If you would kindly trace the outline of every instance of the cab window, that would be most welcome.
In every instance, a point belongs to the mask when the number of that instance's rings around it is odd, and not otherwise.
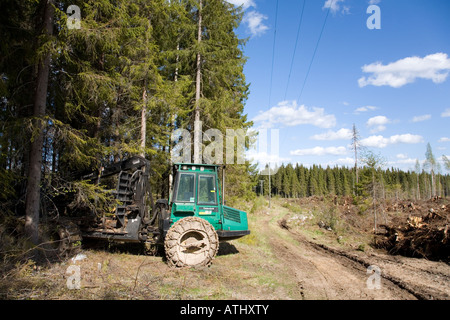
[[[179,180],[176,195],[175,201],[184,202],[195,202],[195,174],[184,173],[180,173]]]
[[[215,184],[215,176],[209,175],[200,175],[198,185],[199,183],[198,190],[198,203],[205,204],[214,205],[212,204],[217,204],[217,200]]]

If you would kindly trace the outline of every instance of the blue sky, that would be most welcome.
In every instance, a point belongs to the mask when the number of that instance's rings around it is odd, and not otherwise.
[[[240,38],[249,38],[244,50],[247,61],[244,72],[250,85],[250,94],[245,107],[248,118],[254,121],[255,128],[265,128],[269,133],[277,128],[279,135],[279,152],[272,153],[271,161],[290,163],[352,166],[354,162],[350,134],[354,123],[359,132],[361,143],[369,150],[383,157],[387,167],[396,167],[406,170],[413,170],[417,158],[422,164],[425,159],[426,144],[430,143],[436,158],[450,155],[450,0],[278,0],[278,10],[276,0],[228,0],[233,4],[242,5],[245,10],[243,22],[237,31]],[[380,11],[380,29],[369,29],[366,24],[373,12],[366,13],[371,4],[377,5]],[[301,16],[302,20],[298,40],[297,33]]]

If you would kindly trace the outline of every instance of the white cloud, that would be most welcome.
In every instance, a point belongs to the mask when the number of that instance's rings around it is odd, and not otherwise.
[[[316,140],[329,140],[327,141],[336,140],[348,140],[352,138],[352,130],[343,128],[339,130],[335,132],[336,131],[329,131],[325,133],[321,134],[317,134],[311,137],[311,139]]]
[[[299,125],[308,124],[323,128],[330,128],[336,125],[336,119],[334,115],[326,114],[323,108],[315,108],[317,107],[307,108],[305,105],[297,106],[296,101],[284,101],[266,111],[261,113],[252,119],[255,122],[259,122],[261,123],[260,127],[266,128],[270,128],[275,125],[286,126],[290,127]]]
[[[343,14],[350,14],[350,7],[348,6],[343,6],[343,8],[341,12]]]
[[[406,169],[406,168],[411,166],[415,166],[416,160],[418,159],[406,158],[404,159],[402,159],[394,161],[390,161],[387,163],[389,166],[402,167]]]
[[[369,4],[372,5],[376,5],[380,3],[382,1],[380,0],[369,0]]]
[[[408,158],[406,159],[402,159],[397,161],[397,163],[402,164],[415,164],[417,160],[417,159]]]
[[[264,20],[266,20],[269,18],[265,15],[264,15],[257,11],[253,10],[245,14],[242,22],[247,25],[248,32],[253,36],[257,36],[261,35],[267,31],[270,28],[264,24]],[[236,6],[242,6],[243,10],[246,10],[251,7],[256,8],[256,3],[252,0],[225,0],[228,2]]]
[[[325,163],[321,163],[322,167],[326,167],[328,166],[332,167],[336,166],[353,167],[355,163],[355,162],[354,158],[348,157],[344,158],[340,158],[336,160],[332,160]]]
[[[364,107],[360,107],[356,109],[355,109],[354,113],[358,114],[358,113],[371,111],[379,109],[377,107],[373,106],[362,106]]]
[[[386,65],[378,62],[363,66],[362,71],[366,73],[372,73],[372,75],[367,78],[363,77],[358,80],[359,86],[362,87],[369,85],[380,86],[390,86],[396,88],[398,88],[413,82],[418,78],[431,80],[435,83],[441,83],[445,81],[450,71],[450,60],[447,54],[443,53],[435,53],[422,58],[418,57],[408,57]]]
[[[342,146],[338,147],[329,147],[325,148],[321,147],[316,147],[309,149],[301,149],[295,150],[290,152],[291,155],[300,156],[304,156],[311,155],[315,156],[332,155],[343,155],[347,153],[347,148]]]
[[[322,9],[327,9],[329,8],[333,14],[335,14],[340,11],[341,11],[342,14],[349,14],[350,8],[347,6],[341,6],[340,2],[341,3],[344,3],[345,0],[326,0]]]
[[[268,163],[281,165],[281,163],[286,162],[290,162],[291,158],[283,158],[276,154],[273,154],[265,152],[256,152],[255,150],[251,150],[246,152],[246,158],[252,161],[258,162],[259,163],[263,163],[264,165]]]
[[[368,147],[384,148],[389,145],[402,143],[407,144],[414,144],[423,142],[423,137],[419,135],[405,134],[400,135],[395,135],[387,138],[380,135],[371,136],[360,141],[361,145]]]
[[[242,6],[244,10],[250,7],[256,7],[256,6],[253,0],[228,0],[226,1],[236,6]]]
[[[426,114],[426,115],[417,116],[413,117],[412,122],[420,122],[425,121],[431,119],[431,115],[430,114]]]
[[[399,153],[401,154],[398,154],[395,156],[399,159],[406,159],[407,158],[407,154],[405,154]]]
[[[441,115],[441,117],[450,117],[450,108],[447,108]]]
[[[323,9],[331,8],[329,9],[333,12],[337,12],[340,8],[339,2],[343,2],[345,0],[326,0],[324,4]]]
[[[441,137],[443,138],[440,138],[438,142],[450,142],[450,138],[446,137]]]
[[[292,162],[291,158],[287,158],[281,157],[277,154],[275,154],[264,152],[258,152],[253,149],[251,149],[245,152],[246,160],[247,160],[254,164],[256,164],[260,171],[260,174],[265,175],[272,174],[276,174],[278,170],[282,163],[287,163]],[[268,165],[270,165],[270,173],[267,167]]]
[[[245,15],[243,19],[243,23],[247,24],[248,29],[252,36],[257,36],[261,35],[267,31],[269,29],[267,25],[264,24],[264,21],[268,19],[268,17],[256,11],[252,11],[245,14]]]
[[[383,116],[377,116],[369,119],[367,122],[368,127],[370,127],[372,133],[384,131],[386,128],[386,126],[385,125],[391,122],[387,117]]]
[[[390,137],[389,139],[389,143],[394,144],[402,143],[409,144],[414,144],[423,142],[423,137],[419,135],[405,134],[401,134],[403,135],[395,135]]]
[[[355,161],[355,159],[353,158],[348,157],[344,158],[341,158],[329,164],[333,164],[345,166],[350,166],[354,165]]]

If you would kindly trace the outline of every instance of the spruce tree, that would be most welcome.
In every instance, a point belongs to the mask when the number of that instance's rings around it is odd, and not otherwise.
[[[29,237],[33,244],[37,245],[39,241],[39,235],[38,230],[40,207],[40,188],[42,172],[41,170],[42,160],[42,154],[44,138],[46,106],[47,102],[47,92],[49,79],[51,58],[51,51],[48,49],[44,49],[42,54],[36,59],[38,63],[33,102],[33,134],[30,147],[30,156],[28,166],[27,189],[25,203],[25,234]],[[40,52],[44,46],[48,47],[53,34],[54,2],[51,0],[43,0],[40,4],[42,15],[38,21],[38,25],[43,25],[43,30],[38,40],[37,48]]]

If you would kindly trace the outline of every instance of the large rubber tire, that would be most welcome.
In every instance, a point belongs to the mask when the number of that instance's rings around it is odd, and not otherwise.
[[[209,266],[216,255],[219,247],[219,242],[217,234],[213,226],[206,220],[196,217],[186,217],[176,222],[168,231],[164,242],[166,257],[169,265],[176,267],[186,267]]]
[[[81,247],[81,243],[82,239],[81,232],[79,228],[74,222],[67,220],[62,219],[55,224],[51,224],[48,236],[50,237],[50,248],[47,250],[61,258],[66,258],[73,255],[78,253]]]

